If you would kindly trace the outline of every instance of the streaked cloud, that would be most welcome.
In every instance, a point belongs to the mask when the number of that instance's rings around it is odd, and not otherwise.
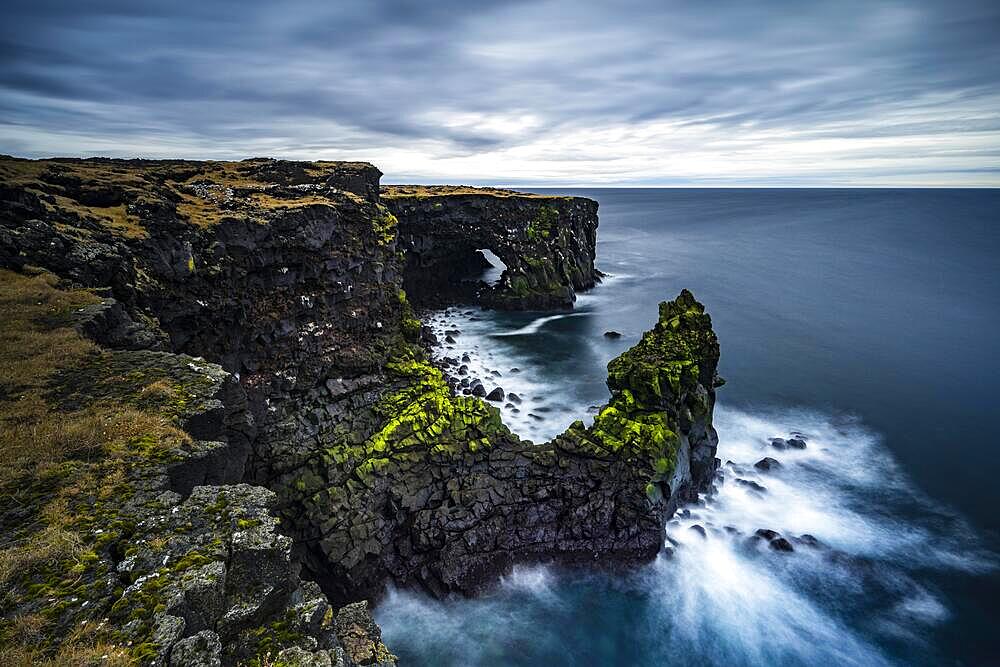
[[[769,2],[455,2],[159,2],[18,0],[6,3],[0,41],[0,152],[31,156],[84,155],[227,158],[255,155],[373,161],[394,181],[525,184],[1000,185],[1000,5],[994,2],[893,2],[881,0],[829,3]]]

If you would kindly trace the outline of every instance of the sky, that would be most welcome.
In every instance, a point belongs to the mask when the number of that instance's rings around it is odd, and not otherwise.
[[[1000,1],[711,1],[621,0],[610,2],[432,0],[275,2],[188,0],[4,0],[0,36],[0,153],[29,157],[92,156],[236,159],[254,156],[371,161],[384,172],[383,182],[585,186],[1000,186]]]

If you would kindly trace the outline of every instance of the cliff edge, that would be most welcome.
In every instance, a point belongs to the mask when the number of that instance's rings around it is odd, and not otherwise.
[[[262,159],[231,162],[88,160],[32,161],[0,158],[0,262],[13,296],[3,342],[9,377],[0,387],[6,493],[17,501],[4,514],[3,574],[0,643],[15,656],[34,662],[82,652],[116,652],[125,664],[265,664],[386,664],[393,660],[364,604],[390,584],[419,587],[434,595],[477,593],[517,561],[628,564],[653,558],[662,545],[664,518],[712,477],[716,439],[712,421],[719,348],[704,308],[687,292],[661,305],[658,322],[637,346],[609,364],[610,399],[589,428],[578,422],[547,444],[522,441],[504,426],[497,409],[472,396],[456,396],[420,347],[423,331],[404,288],[425,289],[411,278],[415,266],[438,281],[448,256],[490,248],[508,265],[504,280],[476,293],[484,305],[525,308],[565,306],[595,280],[596,202],[469,189],[380,193],[378,169],[363,163],[304,163]],[[52,432],[52,424],[82,420],[68,436]],[[136,425],[114,421],[137,410]],[[69,632],[82,623],[93,633]]]
[[[410,297],[420,304],[445,305],[464,300],[492,308],[514,310],[549,310],[571,308],[577,292],[593,287],[600,278],[594,266],[598,202],[584,198],[533,194],[501,189],[446,186],[410,186],[390,185],[381,187],[381,199],[399,220],[398,241],[405,254],[404,285]],[[480,250],[490,250],[505,266],[494,285],[476,281],[476,273],[487,267]]]

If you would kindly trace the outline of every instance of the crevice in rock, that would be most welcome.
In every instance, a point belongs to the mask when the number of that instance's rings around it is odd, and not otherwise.
[[[178,355],[147,350],[158,345],[222,365],[191,360],[205,373],[227,375],[219,390],[187,424],[198,441],[186,459],[168,467],[161,503],[173,503],[183,516],[164,515],[170,530],[193,526],[201,554],[189,563],[193,569],[218,560],[226,570],[227,604],[237,599],[236,569],[253,584],[261,617],[273,612],[266,582],[276,578],[298,587],[300,567],[338,605],[378,596],[388,583],[419,588],[435,596],[478,593],[516,563],[551,559],[565,564],[592,564],[596,553],[625,565],[653,559],[663,543],[663,521],[683,495],[705,481],[714,461],[715,435],[711,424],[719,347],[703,307],[687,292],[661,305],[658,325],[609,367],[610,400],[589,429],[577,421],[550,442],[530,445],[508,431],[497,409],[474,397],[456,396],[416,346],[423,333],[409,300],[458,299],[463,274],[484,268],[482,249],[490,249],[507,265],[496,285],[477,285],[473,298],[488,308],[563,309],[595,282],[596,202],[581,198],[532,196],[504,191],[378,192],[378,171],[369,165],[252,160],[241,163],[114,162],[143,176],[140,185],[115,195],[126,215],[103,222],[92,208],[113,199],[77,192],[88,179],[103,187],[118,182],[91,164],[74,176],[74,161],[46,168],[60,176],[0,191],[0,210],[14,217],[0,226],[0,263],[6,266],[40,265],[82,285],[108,288],[121,305],[97,309],[92,319],[107,345],[147,348],[134,352],[189,363]],[[247,652],[244,621],[227,627],[219,620],[215,630],[230,658]],[[181,626],[172,626],[173,653],[215,650],[209,637],[195,647]],[[330,624],[314,629],[319,634],[322,651],[335,644]],[[372,630],[358,654],[382,655]],[[129,563],[138,572],[162,569],[151,557]],[[218,588],[209,578],[196,581],[201,591]]]

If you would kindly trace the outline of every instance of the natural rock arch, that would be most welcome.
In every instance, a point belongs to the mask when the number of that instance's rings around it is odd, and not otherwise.
[[[386,186],[382,192],[382,201],[398,219],[399,246],[405,254],[404,287],[414,302],[430,305],[463,301],[500,309],[518,310],[570,308],[578,291],[593,287],[599,275],[594,267],[597,221],[597,202],[584,198],[529,195],[503,190],[480,190],[465,192],[455,188],[430,188],[411,186]],[[467,279],[488,266],[480,250],[485,248],[495,254],[507,267],[495,286]]]

